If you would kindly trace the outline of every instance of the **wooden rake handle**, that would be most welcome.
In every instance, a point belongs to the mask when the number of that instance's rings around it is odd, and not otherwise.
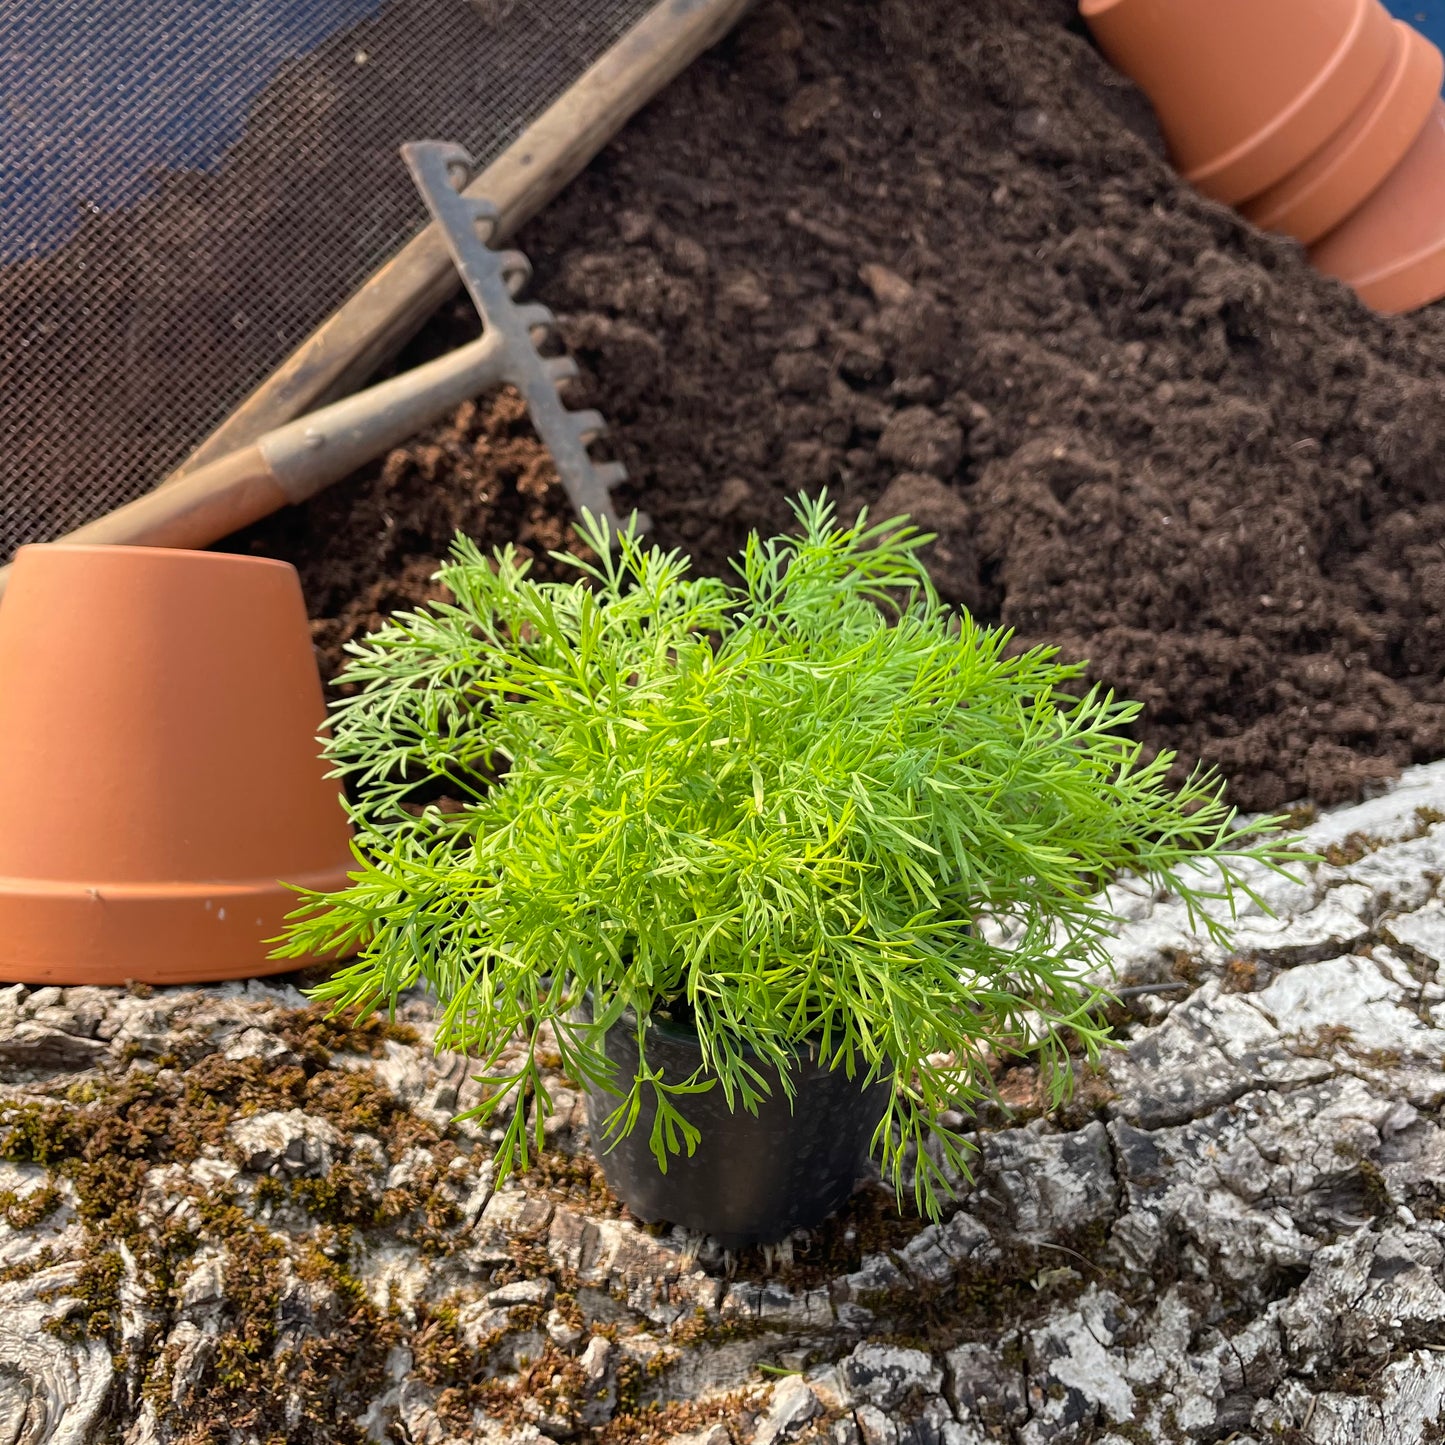
[[[489,334],[442,357],[267,433],[256,443],[177,477],[134,501],[57,539],[52,545],[134,545],[174,548],[203,548],[289,504],[301,503],[503,379],[507,344],[501,336]],[[0,597],[4,591],[10,567],[0,568]]]

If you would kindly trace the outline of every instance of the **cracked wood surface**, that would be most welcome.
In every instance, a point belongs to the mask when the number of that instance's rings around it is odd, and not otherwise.
[[[173,989],[141,997],[92,989],[0,990],[0,1130],[0,1443],[394,1439],[405,1442],[686,1441],[688,1445],[984,1445],[1095,1445],[1228,1440],[1237,1445],[1420,1445],[1445,1438],[1445,896],[1445,764],[1413,770],[1391,794],[1317,819],[1306,837],[1328,859],[1299,884],[1262,875],[1258,885],[1280,916],[1246,913],[1230,951],[1194,937],[1180,905],[1126,880],[1114,888],[1120,983],[1187,983],[1187,990],[1133,996],[1118,1050],[1058,1117],[1038,1112],[1028,1070],[1002,1076],[999,1103],[978,1120],[976,1178],[953,1215],[936,1225],[890,1218],[866,1189],[836,1222],[776,1250],[732,1258],[699,1236],[643,1230],[620,1214],[588,1163],[580,1097],[560,1080],[543,1173],[493,1189],[489,1134],[450,1119],[478,1098],[464,1060],[430,1053],[427,1008],[415,999],[402,1013],[415,1032],[327,1033],[285,984]],[[184,1118],[193,1138],[155,1137],[154,1102]],[[87,1156],[87,1139],[107,1139],[105,1160]]]

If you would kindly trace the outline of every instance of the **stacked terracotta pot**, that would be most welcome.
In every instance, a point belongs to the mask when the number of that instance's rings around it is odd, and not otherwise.
[[[1237,208],[1256,225],[1301,240],[1317,268],[1350,284],[1365,303],[1382,312],[1405,312],[1445,297],[1445,106],[1439,98],[1445,63],[1437,47],[1374,0],[1081,0],[1081,11],[1106,57],[1139,85],[1153,104],[1174,163],[1206,195]]]

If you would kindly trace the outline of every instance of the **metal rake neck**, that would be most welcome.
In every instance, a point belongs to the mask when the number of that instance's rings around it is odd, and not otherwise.
[[[530,277],[530,265],[519,251],[495,251],[488,243],[500,216],[489,200],[460,194],[475,166],[465,148],[445,142],[429,141],[403,145],[402,154],[417,188],[443,236],[457,270],[482,319],[485,334],[501,338],[500,376],[522,394],[540,439],[551,454],[573,506],[615,527],[619,525],[610,490],[628,477],[625,466],[617,462],[595,463],[588,452],[589,443],[607,430],[604,418],[597,411],[569,411],[563,403],[557,385],[576,376],[578,367],[568,356],[543,357],[535,339],[553,332],[557,319],[546,306],[513,299]]]

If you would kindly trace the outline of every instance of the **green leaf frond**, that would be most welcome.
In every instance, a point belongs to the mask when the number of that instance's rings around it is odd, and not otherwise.
[[[1106,1044],[1094,980],[1108,965],[1105,883],[1129,869],[1179,894],[1202,929],[1223,937],[1237,899],[1254,899],[1264,876],[1302,861],[1267,818],[1242,823],[1209,773],[1168,788],[1171,756],[1144,757],[1126,732],[1139,709],[1105,691],[1070,692],[1082,669],[1041,648],[1010,655],[1010,638],[941,603],[917,555],[927,537],[900,520],[842,525],[823,497],[797,502],[794,534],[747,542],[732,582],[690,576],[687,560],[587,518],[580,532],[596,557],[561,556],[578,580],[539,583],[511,547],[488,556],[461,538],[439,576],[454,600],[395,617],[352,650],[327,752],[352,795],[359,868],[340,894],[305,896],[282,949],[290,957],[360,950],[317,993],[338,1005],[384,1006],[418,982],[433,988],[443,1009],[438,1043],[477,1056],[492,1090],[483,1115],[530,1094],[537,1109],[514,1108],[497,1158],[500,1173],[528,1164],[550,1104],[537,1058],[540,1026],[550,1021],[568,1073],[617,1095],[612,1134],[631,1131],[650,1097],[658,1163],[697,1147],[687,1097],[717,1087],[731,1107],[753,1109],[774,1087],[789,1090],[798,1045],[861,1081],[890,1080],[891,1105],[874,1141],[886,1176],[899,1185],[909,1170],[921,1208],[937,1212],[949,1177],[966,1172],[965,1141],[936,1120],[988,1091],[987,1058],[1034,1056],[1061,1092],[1072,1078],[1069,1051],[1095,1056]],[[646,1019],[681,1005],[698,1029],[702,1066],[692,1079],[663,1079],[648,1062]],[[599,1046],[603,1030],[637,1019],[637,1077],[619,1079]]]

